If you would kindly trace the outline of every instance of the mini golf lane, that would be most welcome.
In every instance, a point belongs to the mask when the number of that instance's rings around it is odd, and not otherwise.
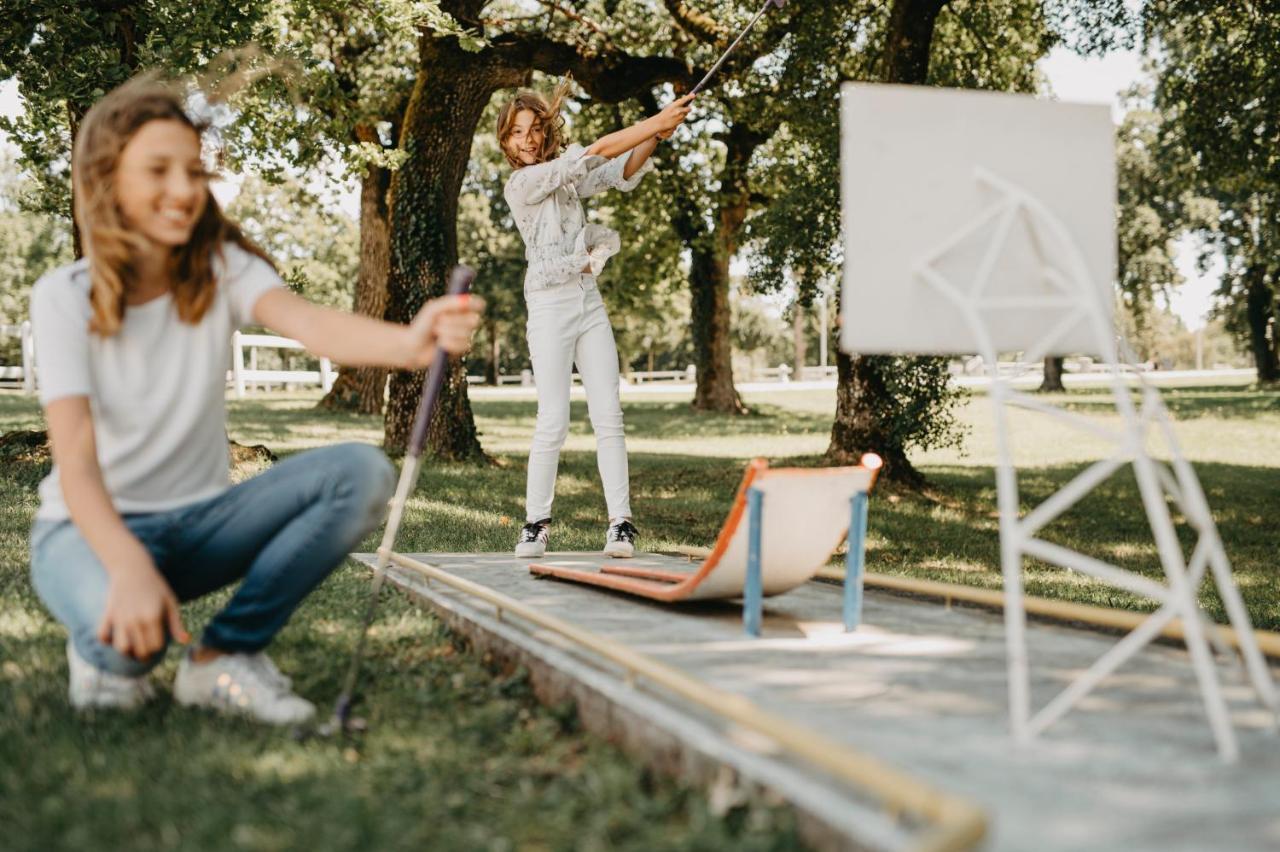
[[[1233,767],[1218,761],[1185,652],[1173,646],[1150,646],[1030,747],[1015,749],[1007,734],[1003,622],[999,613],[942,606],[867,590],[862,627],[852,635],[841,632],[841,588],[815,582],[766,601],[763,638],[743,636],[740,610],[728,602],[669,607],[582,585],[531,577],[524,562],[504,553],[408,555],[633,650],[825,738],[845,745],[986,810],[988,850],[1280,850],[1280,738],[1271,733],[1241,674],[1222,669],[1244,757]],[[632,678],[588,649],[411,570],[393,566],[389,579],[431,606],[480,648],[527,666],[540,696],[546,701],[577,700],[584,725],[661,768],[712,783],[713,800],[763,788],[795,804],[809,839],[822,847],[910,848],[923,836],[919,826],[896,820],[874,801],[775,746],[656,686]],[[1034,704],[1040,706],[1115,641],[1114,637],[1033,622],[1027,626]],[[647,555],[628,564],[677,571],[692,570],[685,557]],[[553,553],[541,560],[588,568],[606,561],[595,554]],[[355,555],[372,565],[372,554]]]

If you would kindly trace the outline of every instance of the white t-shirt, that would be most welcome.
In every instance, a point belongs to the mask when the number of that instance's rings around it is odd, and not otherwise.
[[[284,284],[269,263],[231,243],[224,245],[222,261],[215,253],[216,296],[202,319],[194,325],[180,321],[170,293],[140,305],[127,306],[121,328],[109,338],[90,332],[89,265],[83,260],[47,273],[33,286],[31,310],[40,398],[44,405],[61,398],[86,395],[90,404],[99,463],[107,491],[120,514],[165,511],[217,495],[229,486],[225,393],[232,334],[239,327],[252,324],[252,308],[263,293]],[[56,464],[39,488],[41,503],[36,519],[57,520],[69,518]]]

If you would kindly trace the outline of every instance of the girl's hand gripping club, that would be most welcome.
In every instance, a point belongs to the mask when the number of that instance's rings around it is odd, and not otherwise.
[[[353,696],[369,628],[374,614],[394,543],[408,497],[415,487],[422,453],[430,423],[447,373],[449,354],[441,347],[424,380],[422,397],[417,411],[407,451],[377,557],[370,596],[361,631],[346,677],[343,691],[336,701],[331,719],[318,729],[323,736],[365,728],[364,721],[350,718]],[[459,265],[450,273],[447,295],[461,295],[468,292],[476,274],[470,267]]]

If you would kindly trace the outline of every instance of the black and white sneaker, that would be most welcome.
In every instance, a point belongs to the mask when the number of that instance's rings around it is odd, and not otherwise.
[[[624,558],[633,557],[635,550],[635,541],[638,531],[628,518],[622,518],[611,522],[606,534],[606,540],[603,553],[616,558]]]
[[[522,558],[539,558],[545,554],[549,541],[549,527],[551,523],[551,518],[526,523],[522,528],[515,549],[515,556]]]

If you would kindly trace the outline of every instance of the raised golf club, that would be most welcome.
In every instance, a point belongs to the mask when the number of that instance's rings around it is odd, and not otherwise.
[[[785,7],[787,0],[767,0],[750,22],[724,52],[694,88],[690,94],[697,94],[704,88],[712,77],[747,34],[766,13],[772,5],[780,9]]]

